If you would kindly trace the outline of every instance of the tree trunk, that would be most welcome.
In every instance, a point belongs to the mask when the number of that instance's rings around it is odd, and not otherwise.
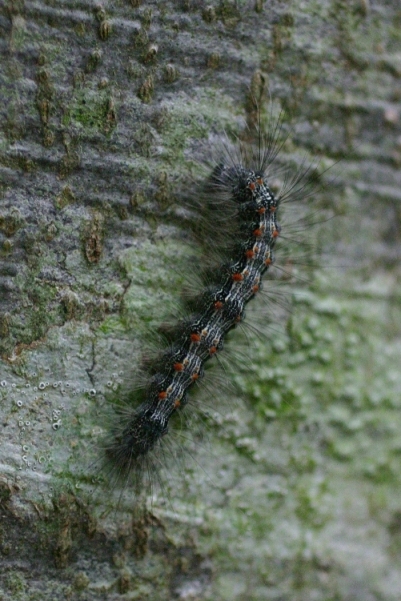
[[[400,124],[400,10],[397,2],[342,1],[304,2],[225,1],[127,2],[104,4],[7,1],[1,5],[0,284],[0,387],[3,434],[1,449],[1,594],[3,599],[46,599],[317,600],[398,601],[401,589],[400,400]],[[175,310],[184,274],[195,270],[192,255],[198,251],[189,230],[185,200],[194,180],[201,178],[216,138],[241,134],[243,121],[253,121],[251,94],[262,98],[268,88],[273,101],[292,115],[295,130],[281,152],[286,162],[295,163],[305,154],[321,156],[321,170],[340,160],[315,206],[336,216],[316,229],[321,266],[300,294],[295,294],[289,319],[274,326],[260,325],[261,337],[248,330],[244,365],[224,372],[225,382],[207,385],[201,401],[210,409],[202,421],[181,425],[172,462],[160,473],[164,483],[147,501],[148,511],[138,519],[131,487],[108,489],[95,474],[113,391],[129,391],[153,331]],[[257,322],[264,303],[255,303],[248,320]],[[242,334],[233,331],[228,347],[236,349]],[[242,395],[228,383],[238,382]]]

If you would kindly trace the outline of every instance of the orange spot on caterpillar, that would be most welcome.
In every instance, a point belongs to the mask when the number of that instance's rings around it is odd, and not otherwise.
[[[277,238],[279,235],[279,230],[277,229],[275,229],[272,234],[273,238]]]
[[[223,308],[224,304],[222,301],[216,301],[214,304],[214,308],[217,312],[217,310],[221,310]]]
[[[201,336],[197,333],[191,333],[190,338],[191,342],[195,343],[199,343],[201,339]]]
[[[256,294],[259,290],[259,284],[255,284],[252,288],[253,293]]]
[[[251,191],[255,190],[256,186],[257,185],[253,182],[252,182],[248,185],[248,189],[252,190]]]
[[[259,177],[260,178],[256,178],[258,179],[256,180],[259,185],[263,185],[263,178]]]
[[[255,256],[255,252],[251,249],[249,249],[245,251],[245,255],[247,259],[251,259]]]
[[[263,235],[264,229],[265,228],[257,228],[251,233],[256,237],[261,237]]]
[[[243,274],[241,273],[234,273],[232,276],[233,281],[238,282],[243,280]]]
[[[173,405],[176,410],[179,406],[180,408],[181,403],[180,399],[176,399],[174,402],[174,405]]]
[[[158,393],[158,399],[161,401],[166,399],[167,397],[167,393],[166,391],[162,391]]]
[[[264,207],[262,207],[258,209],[257,212],[257,213],[261,215],[265,213],[266,212],[266,208]]]
[[[276,211],[277,207],[275,206],[271,206],[270,208],[270,212],[273,213]]]
[[[212,355],[216,353],[217,353],[217,348],[216,346],[212,346],[209,350],[209,354]]]
[[[195,381],[199,378],[199,373],[196,373],[196,372],[192,374],[191,377],[192,380]]]
[[[183,371],[184,367],[184,364],[182,363],[175,363],[173,366],[173,368],[174,370],[179,372]]]
[[[271,257],[267,257],[265,260],[265,265],[269,266],[270,265],[272,264],[272,260]]]

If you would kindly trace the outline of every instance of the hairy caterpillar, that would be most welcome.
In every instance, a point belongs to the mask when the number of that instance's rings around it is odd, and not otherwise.
[[[145,473],[151,479],[159,461],[158,454],[168,436],[168,429],[171,418],[184,409],[192,395],[194,386],[203,380],[205,365],[221,352],[227,334],[244,320],[246,304],[261,290],[263,276],[275,262],[274,251],[281,229],[278,219],[282,203],[307,200],[313,187],[314,171],[302,164],[291,178],[284,172],[284,183],[277,193],[273,192],[270,180],[282,175],[282,169],[275,162],[284,142],[280,141],[282,121],[281,114],[268,135],[263,135],[258,120],[256,148],[239,142],[238,152],[233,152],[226,147],[221,158],[214,167],[206,181],[199,190],[195,205],[200,214],[208,213],[198,234],[203,237],[203,246],[213,257],[218,256],[218,261],[205,253],[205,266],[201,275],[202,287],[197,294],[186,300],[189,316],[179,322],[167,335],[167,345],[148,366],[146,381],[135,392],[131,401],[120,412],[105,444],[105,455],[112,474],[125,480],[133,473],[139,485]]]

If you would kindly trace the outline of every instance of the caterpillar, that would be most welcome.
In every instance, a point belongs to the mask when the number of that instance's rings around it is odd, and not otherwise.
[[[205,256],[205,268],[202,274],[203,289],[185,302],[190,315],[177,323],[168,334],[167,347],[156,356],[147,369],[147,380],[137,392],[135,406],[127,406],[120,413],[104,446],[106,461],[111,463],[111,472],[126,481],[133,472],[141,483],[141,476],[154,470],[158,450],[168,436],[170,420],[184,409],[192,396],[194,387],[204,379],[206,364],[222,352],[227,335],[244,321],[247,304],[261,291],[263,277],[275,261],[275,247],[281,231],[279,220],[280,208],[284,202],[308,198],[313,187],[313,172],[302,164],[292,178],[286,179],[281,190],[275,193],[270,183],[274,173],[274,163],[283,145],[280,140],[282,117],[281,113],[269,135],[263,135],[258,119],[256,149],[240,141],[238,152],[232,152],[226,145],[223,154],[200,189],[195,204],[199,213],[208,215],[200,234],[204,237],[203,246],[213,254],[216,249],[220,260],[219,265]]]

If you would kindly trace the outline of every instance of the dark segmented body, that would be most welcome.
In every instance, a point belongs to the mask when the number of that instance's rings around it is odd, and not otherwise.
[[[235,244],[238,253],[219,273],[218,281],[199,301],[199,311],[178,328],[172,347],[159,358],[156,369],[145,391],[145,399],[132,415],[127,426],[119,432],[108,450],[108,454],[118,460],[121,470],[130,469],[137,461],[142,461],[167,431],[169,419],[178,409],[186,404],[188,390],[202,377],[204,364],[222,348],[224,336],[242,320],[246,304],[254,297],[260,287],[262,276],[273,262],[273,249],[280,230],[276,216],[279,201],[264,182],[262,174],[241,166],[227,167],[221,164],[214,171],[209,182],[209,189],[215,187],[217,192],[224,190],[228,195],[233,206],[239,234]]]

